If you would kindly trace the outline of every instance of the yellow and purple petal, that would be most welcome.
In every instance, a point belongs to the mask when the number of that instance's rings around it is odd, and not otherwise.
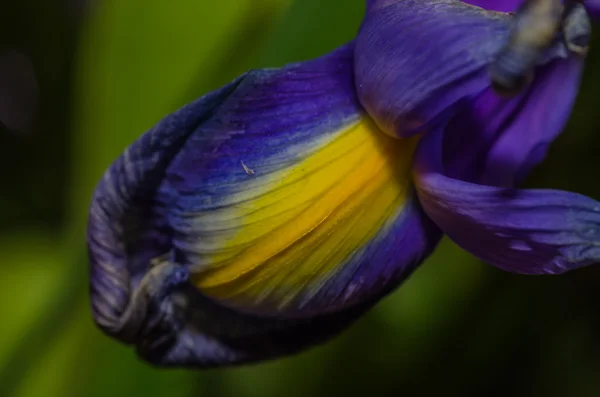
[[[481,258],[506,270],[530,274],[559,273],[593,263],[599,259],[597,226],[599,202],[574,194],[550,191],[523,191],[513,189],[545,155],[547,148],[563,128],[570,113],[578,90],[582,64],[581,53],[565,42],[559,15],[555,15],[552,2],[540,3],[540,10],[521,7],[514,17],[455,1],[382,1],[372,2],[357,41],[356,72],[357,90],[361,102],[382,129],[390,135],[402,137],[420,133],[421,138],[416,166],[416,179],[419,198],[426,212],[444,232],[460,245]],[[495,82],[504,80],[506,88],[520,80],[527,82],[518,95],[500,96]],[[590,36],[585,13],[574,14],[567,7],[563,18],[574,17],[582,37]],[[486,8],[503,11],[513,11],[520,5],[515,2],[475,2]],[[524,23],[539,10],[542,20]]]
[[[107,333],[136,346],[143,358],[166,365],[214,365],[261,360],[275,355],[287,354],[332,336],[404,280],[434,247],[442,233],[424,214],[410,184],[412,155],[417,142],[413,139],[396,140],[382,133],[359,105],[354,89],[353,62],[354,46],[350,44],[320,59],[275,70],[255,70],[168,117],[137,141],[113,164],[96,190],[90,213],[89,242],[92,266],[92,299],[96,321]]]
[[[550,38],[542,34],[539,43],[524,33],[521,12],[514,16],[451,0],[369,0],[367,15],[356,41],[319,59],[278,69],[252,71],[164,119],[135,143],[110,167],[95,193],[90,212],[88,238],[91,262],[92,303],[96,323],[109,334],[136,347],[141,357],[160,365],[204,367],[245,363],[293,353],[335,336],[404,280],[438,243],[442,230],[463,247],[502,269],[525,273],[558,273],[589,264],[597,259],[598,203],[579,195],[550,191],[522,191],[512,188],[542,158],[549,143],[558,135],[568,116],[577,91],[582,53],[561,38],[559,23]],[[506,98],[497,94],[498,90],[523,81],[520,93]],[[586,14],[576,16],[573,45],[581,32],[586,33]],[[554,30],[555,19],[551,12],[548,21]]]
[[[414,140],[397,140],[382,134],[357,104],[353,91],[350,47],[341,60],[337,52],[323,59],[277,71],[258,71],[247,76],[213,119],[195,132],[167,170],[165,181],[173,197],[168,223],[174,234],[174,259],[191,270],[193,282],[204,294],[226,305],[243,311],[272,315],[303,316],[341,309],[378,294],[407,275],[422,258],[427,249],[427,235],[423,233],[418,207],[409,181]]]

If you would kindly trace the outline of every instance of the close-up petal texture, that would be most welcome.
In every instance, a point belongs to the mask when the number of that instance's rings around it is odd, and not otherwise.
[[[422,131],[428,125],[439,123],[447,114],[447,110],[463,98],[483,91],[490,83],[486,68],[507,41],[510,24],[510,18],[505,14],[491,12],[457,1],[433,1],[403,0],[387,3],[368,12],[356,41],[356,52],[355,67],[357,91],[361,103],[382,130],[392,136],[409,136]]]
[[[419,211],[409,181],[414,142],[395,140],[380,133],[357,105],[352,84],[352,46],[347,46],[322,59],[273,71],[253,72],[244,79],[211,120],[197,129],[167,170],[165,188],[172,197],[169,225],[173,232],[173,260],[191,270],[194,284],[210,298],[244,311],[292,315],[338,309],[378,293],[383,286],[409,272],[429,249],[430,244],[421,228]]]
[[[558,274],[600,261],[600,203],[584,196],[573,193],[541,189],[524,190],[507,187],[484,186],[444,176],[441,160],[442,134],[431,133],[422,141],[417,158],[416,179],[420,200],[427,213],[446,234],[459,245],[486,262],[512,272],[528,274]]]
[[[491,87],[467,101],[448,124],[444,137],[442,158],[446,172],[452,177],[478,183],[497,186],[513,186],[524,178],[533,167],[542,161],[550,144],[562,131],[571,113],[579,87],[582,64],[581,59],[574,59],[556,61],[539,69],[534,85],[514,98],[505,98],[497,95]]]
[[[259,322],[262,333],[274,324],[297,324],[295,318],[311,317],[298,343],[332,321],[339,326],[340,320],[316,320],[313,316],[348,308],[354,314],[368,302],[375,302],[409,275],[437,243],[442,234],[423,213],[411,187],[411,162],[416,140],[396,140],[380,132],[362,110],[353,91],[352,44],[320,59],[275,70],[253,71],[162,121],[124,154],[107,173],[97,192],[92,206],[89,231],[92,266],[93,301],[97,320],[109,333],[126,340],[150,333],[166,321],[140,315],[159,298],[158,314],[177,324],[172,306],[191,307],[197,318],[222,309],[242,323]],[[164,291],[186,281],[188,272],[191,283],[209,304],[189,305],[190,294],[179,295],[183,304],[159,302],[169,296]],[[206,326],[204,320],[194,332],[187,330],[197,347]],[[143,288],[135,301],[131,290]],[[249,316],[281,316],[275,320]]]
[[[337,335],[410,276],[432,252],[444,233],[473,255],[506,271],[529,274],[557,274],[592,264],[600,259],[600,203],[578,194],[551,190],[519,190],[515,187],[539,164],[569,119],[578,92],[591,29],[589,16],[581,4],[567,7],[554,0],[527,3],[487,1],[467,3],[455,0],[368,0],[365,18],[355,40],[320,58],[275,69],[253,70],[167,117],[130,146],[106,172],[92,200],[88,227],[93,311],[96,322],[106,333],[136,347],[141,357],[157,365],[207,367],[255,362],[298,352]]]

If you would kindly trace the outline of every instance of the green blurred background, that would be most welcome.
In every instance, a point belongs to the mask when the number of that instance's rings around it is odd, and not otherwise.
[[[251,68],[270,67],[318,56],[353,38],[362,17],[364,0],[84,0],[10,2],[0,4],[0,117],[4,97],[24,95],[17,110],[31,116],[15,130],[0,123],[0,168],[2,187],[0,198],[0,397],[141,396],[150,397],[223,396],[249,397],[358,395],[543,396],[600,396],[600,270],[592,267],[559,277],[529,277],[506,274],[478,261],[446,241],[400,290],[379,304],[377,308],[334,342],[294,357],[251,367],[203,372],[155,369],[138,360],[133,351],[107,338],[94,327],[88,307],[87,270],[84,235],[86,209],[94,185],[106,167],[133,140],[169,112]],[[600,199],[599,171],[600,119],[595,101],[600,91],[599,51],[591,53],[579,101],[568,130],[552,148],[549,160],[528,180],[530,185],[574,190]],[[2,67],[2,54],[17,52],[30,65],[14,62],[12,68]]]

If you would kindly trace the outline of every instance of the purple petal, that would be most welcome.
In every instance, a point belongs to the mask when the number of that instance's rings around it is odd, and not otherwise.
[[[376,9],[385,7],[389,5],[397,2],[402,0],[366,0],[366,10],[368,11],[372,11]]]
[[[408,136],[439,120],[449,109],[463,98],[478,94],[491,84],[486,68],[507,41],[511,18],[505,14],[490,12],[459,2],[432,0],[403,0],[368,12],[356,42],[356,57],[355,66],[357,90],[360,101],[382,130],[391,135]]]
[[[496,74],[506,73],[509,78],[512,72],[519,76],[537,65],[544,65],[557,59],[564,59],[570,56],[561,42],[549,43],[549,48],[539,54],[523,43],[514,44],[505,52],[512,34],[513,18],[510,14],[488,11],[461,2],[434,0],[402,0],[383,7],[375,7],[368,12],[357,39],[355,69],[358,96],[365,109],[383,131],[393,136],[405,137],[446,123],[465,102],[481,94],[492,86],[488,69],[501,53],[505,55],[503,63],[495,68]],[[535,54],[532,66],[527,55]],[[522,51],[526,57],[519,57]]]
[[[393,139],[382,134],[364,114],[354,95],[352,68],[352,47],[347,47],[325,58],[277,70],[251,72],[212,120],[193,134],[168,170],[167,180],[174,199],[169,219],[174,235],[174,254],[178,262],[191,267],[194,281],[202,292],[225,305],[248,313],[302,317],[342,309],[381,293],[402,281],[430,250],[432,241],[437,242],[439,235],[413,199],[409,178],[413,143]]]
[[[365,115],[355,95],[352,64],[354,49],[350,44],[322,58],[276,70],[256,70],[166,118],[136,142],[110,168],[96,190],[92,204],[88,231],[92,273],[92,299],[96,322],[109,334],[136,346],[141,356],[154,363],[173,366],[214,366],[256,361],[299,351],[336,335],[376,302],[400,284],[433,249],[442,233],[424,214],[410,185],[410,170],[415,141],[387,138]]]
[[[525,1],[523,0],[462,0],[466,3],[473,5],[478,6],[487,10],[491,10],[505,12],[512,12],[517,10],[520,5]]]
[[[447,235],[460,246],[486,262],[508,271],[527,274],[558,274],[600,261],[600,203],[578,194],[551,190],[523,190],[479,185],[450,178],[444,175],[441,160],[443,134],[439,132],[425,137],[418,150],[416,180],[419,198],[426,212]]]
[[[149,269],[150,260],[169,251],[170,236],[165,227],[164,211],[165,199],[156,188],[164,175],[165,168],[197,126],[204,121],[238,84],[239,80],[219,90],[198,100],[166,118],[132,145],[107,171],[95,190],[90,209],[88,223],[88,246],[91,265],[91,288],[93,312],[97,324],[108,333],[118,335],[127,324],[122,315],[127,311],[132,295]]]
[[[497,186],[513,186],[521,181],[533,167],[542,161],[550,144],[561,132],[569,117],[578,92],[583,61],[575,57],[568,60],[556,61],[540,69],[531,87],[525,92],[514,98],[500,97],[490,88],[471,100],[450,122],[445,133],[443,155],[445,169],[448,176],[466,181]]]
[[[596,20],[600,19],[600,0],[584,0],[584,4],[588,12],[592,18]]]
[[[310,347],[326,342],[351,326],[356,320],[377,302],[373,300],[364,302],[354,307],[334,313],[302,319],[290,319],[274,317],[261,317],[244,314],[216,304],[199,293],[195,288],[189,286],[173,294],[173,300],[186,303],[181,306],[179,315],[186,318],[186,326],[175,332],[138,344],[137,349],[139,356],[152,363],[164,367],[212,368],[257,362],[297,353]]]

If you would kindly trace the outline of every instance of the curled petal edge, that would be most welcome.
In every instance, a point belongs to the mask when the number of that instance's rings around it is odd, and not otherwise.
[[[442,132],[438,131],[424,137],[417,152],[415,178],[419,198],[426,212],[443,231],[457,244],[482,260],[507,271],[525,274],[559,274],[595,263],[600,261],[600,203],[590,198],[577,194],[563,191],[507,188],[479,185],[447,177],[441,165],[440,156]]]

